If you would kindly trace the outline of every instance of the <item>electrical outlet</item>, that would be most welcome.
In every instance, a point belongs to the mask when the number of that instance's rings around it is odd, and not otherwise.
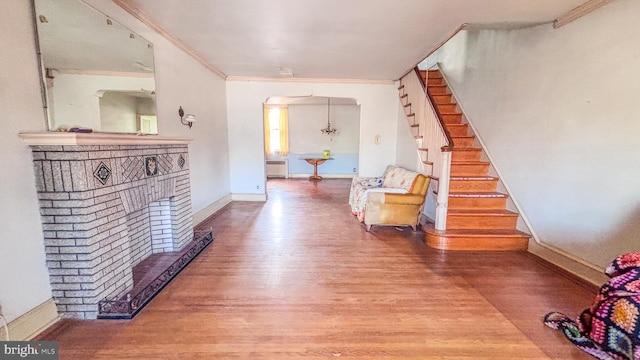
[[[356,169],[355,166],[353,169],[353,173],[356,173]]]
[[[258,184],[256,187],[256,188],[258,191],[260,187],[259,186]]]

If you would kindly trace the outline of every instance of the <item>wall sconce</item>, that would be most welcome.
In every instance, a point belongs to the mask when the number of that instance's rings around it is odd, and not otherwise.
[[[188,126],[189,126],[190,129],[195,121],[196,123],[196,119],[195,115],[191,114],[187,114],[185,115],[184,111],[180,105],[178,113],[179,114],[181,123]]]

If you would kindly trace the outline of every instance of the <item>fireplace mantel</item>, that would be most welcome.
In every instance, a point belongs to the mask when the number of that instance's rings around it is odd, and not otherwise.
[[[68,145],[72,146],[97,145],[184,145],[191,143],[192,139],[151,135],[120,134],[114,133],[85,133],[63,132],[24,132],[18,134],[28,145],[33,146]]]

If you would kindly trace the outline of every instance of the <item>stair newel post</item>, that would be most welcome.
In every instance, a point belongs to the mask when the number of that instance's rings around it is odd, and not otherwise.
[[[435,226],[435,230],[446,230],[446,224],[448,208],[450,174],[451,162],[451,151],[443,151],[441,153],[441,170],[439,176],[438,187],[438,191],[436,199]]]

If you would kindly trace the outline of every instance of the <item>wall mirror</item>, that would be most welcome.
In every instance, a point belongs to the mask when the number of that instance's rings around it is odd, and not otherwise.
[[[153,47],[150,42],[80,0],[33,0],[35,19],[40,57],[45,108],[49,131],[82,131],[157,134],[157,125],[153,60]]]

